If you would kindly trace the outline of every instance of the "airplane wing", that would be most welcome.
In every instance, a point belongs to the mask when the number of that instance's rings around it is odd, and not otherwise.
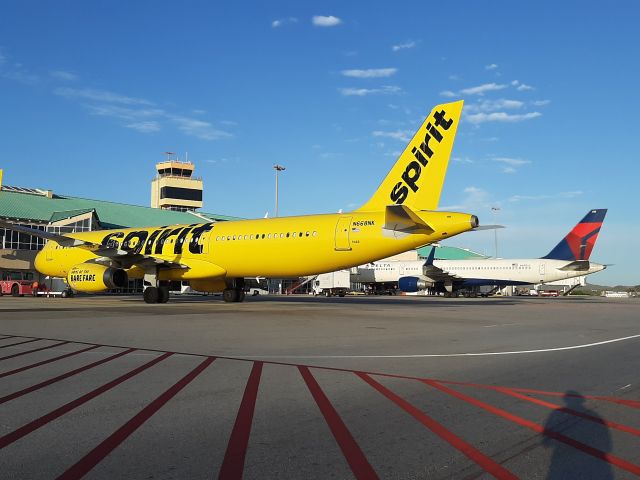
[[[188,268],[188,265],[169,261],[148,255],[131,252],[117,248],[83,240],[63,235],[14,224],[0,220],[0,227],[26,234],[53,241],[64,247],[70,247],[81,248],[90,251],[99,257],[94,262],[127,269],[135,265],[141,266],[160,265],[169,268]]]
[[[431,251],[423,267],[423,274],[434,282],[438,282],[453,281],[461,279],[457,275],[449,273],[434,265],[434,260],[436,247],[432,247]]]

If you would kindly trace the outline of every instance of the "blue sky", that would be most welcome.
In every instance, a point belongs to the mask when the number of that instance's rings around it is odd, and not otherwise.
[[[502,223],[509,228],[498,232],[500,257],[536,257],[546,254],[591,207],[610,209],[592,258],[615,266],[590,278],[593,283],[640,284],[638,205],[639,83],[638,2],[425,2],[306,2],[10,1],[0,3],[0,167],[5,169],[5,184],[46,188],[65,194],[147,205],[154,166],[168,149],[190,159],[205,182],[205,211],[257,218],[274,211],[274,162],[287,166],[280,178],[280,215],[350,210],[362,204],[379,184],[412,134],[435,103],[463,98],[466,104],[440,206],[477,214],[483,223]],[[452,239],[449,244],[494,254],[493,232],[476,232]]]

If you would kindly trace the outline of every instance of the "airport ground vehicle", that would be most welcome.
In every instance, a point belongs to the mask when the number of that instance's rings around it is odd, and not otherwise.
[[[542,297],[556,297],[560,296],[560,292],[557,290],[539,290],[538,295]]]
[[[313,291],[314,295],[337,296],[344,297],[350,289],[350,277],[351,275],[349,270],[341,270],[333,272],[318,275],[313,282]]]
[[[34,285],[33,273],[29,272],[13,271],[2,271],[0,274],[0,295],[11,295],[15,297],[27,295],[34,295],[33,283]]]

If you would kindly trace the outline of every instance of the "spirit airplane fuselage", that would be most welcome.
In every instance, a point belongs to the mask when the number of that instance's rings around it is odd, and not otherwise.
[[[66,236],[137,254],[144,254],[166,262],[189,265],[188,267],[160,269],[158,275],[160,280],[180,280],[259,276],[274,277],[291,277],[332,271],[369,262],[467,231],[477,226],[477,218],[465,213],[420,211],[415,213],[434,231],[408,234],[385,230],[385,212],[354,212],[347,214],[327,214],[252,220],[232,221],[194,225],[176,225],[154,228],[108,230],[71,234]],[[99,259],[99,254],[82,248],[64,247],[50,240],[36,258],[36,267],[42,274],[58,277],[66,277],[74,266]],[[145,272],[135,265],[128,269],[129,278],[141,278]]]

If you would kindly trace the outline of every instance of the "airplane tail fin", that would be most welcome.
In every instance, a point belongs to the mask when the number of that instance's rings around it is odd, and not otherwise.
[[[548,259],[554,259],[572,261],[574,262],[588,260],[596,241],[606,214],[608,209],[596,209],[590,211],[547,255],[541,258]]]
[[[375,193],[358,211],[381,211],[390,205],[403,205],[414,211],[425,210],[435,210],[438,205],[463,105],[463,100],[436,106],[413,137]]]

